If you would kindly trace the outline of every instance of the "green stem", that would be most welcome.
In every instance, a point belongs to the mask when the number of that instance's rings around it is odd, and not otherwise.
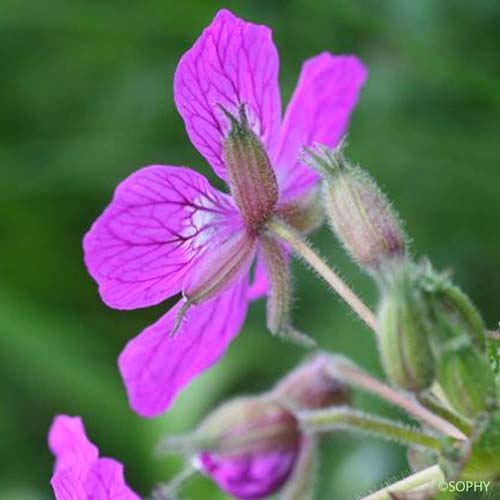
[[[439,466],[435,465],[411,475],[406,478],[367,496],[364,497],[360,500],[392,500],[395,494],[407,493],[418,488],[425,487],[430,487],[434,486],[438,483],[444,481],[444,476]]]
[[[315,270],[330,286],[352,309],[365,323],[368,327],[375,331],[376,327],[376,319],[373,313],[356,294],[338,275],[317,253],[299,233],[282,221],[277,219],[271,219],[267,224],[267,228],[272,234],[288,244],[297,256],[301,258]]]
[[[351,362],[339,356],[337,356],[329,369],[330,375],[334,378],[343,380],[347,383],[362,388],[362,389],[378,396],[390,403],[400,407],[419,421],[433,428],[442,434],[460,440],[466,440],[467,436],[462,431],[446,420],[432,412],[404,393],[399,392],[373,377],[359,368]]]
[[[153,492],[152,496],[152,500],[169,500],[173,498],[177,498],[175,495],[179,489],[181,487],[195,475],[197,474],[197,470],[192,465],[188,465],[176,476],[168,483],[159,485]]]
[[[441,448],[440,440],[436,438],[409,427],[399,422],[396,422],[362,413],[353,409],[336,407],[313,411],[306,411],[299,414],[299,420],[302,426],[307,430],[318,432],[326,431],[345,430],[352,430],[366,432],[390,441],[395,441],[404,444],[413,444],[437,451]]]
[[[427,393],[425,393],[418,396],[418,399],[421,404],[434,413],[451,423],[465,434],[469,436],[473,429],[472,423],[441,404],[435,397]]]

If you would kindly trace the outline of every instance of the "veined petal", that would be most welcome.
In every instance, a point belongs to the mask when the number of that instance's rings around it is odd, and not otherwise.
[[[123,470],[123,465],[113,459],[103,458],[88,466],[76,466],[56,472],[51,480],[51,484],[55,494],[56,500],[139,500],[140,497],[129,488],[125,482]]]
[[[215,363],[222,355],[231,341],[238,333],[245,318],[248,305],[247,294],[248,278],[246,277],[236,285],[203,304],[189,308],[175,336],[170,336],[182,303],[181,301],[159,320],[129,342],[119,357],[119,367],[126,386],[131,407],[140,415],[146,417],[153,417],[168,409],[181,389],[189,383],[192,379]]]
[[[50,450],[56,458],[55,470],[65,469],[80,463],[91,463],[98,459],[98,450],[96,446],[89,441],[85,433],[83,423],[80,417],[71,417],[60,415],[55,417],[49,433],[48,441]]]
[[[202,254],[196,261],[191,272],[186,275],[182,291],[190,304],[199,304],[222,292],[243,279],[248,273],[255,256],[256,239],[244,229],[231,235],[214,250],[210,249]]]
[[[86,485],[89,500],[139,500],[139,497],[125,484],[123,465],[115,460],[108,458],[102,458],[95,463],[89,472]]]
[[[226,10],[221,10],[188,52],[181,58],[174,79],[174,97],[178,110],[185,122],[188,135],[193,143],[222,179],[227,180],[226,172],[222,156],[222,143],[231,127],[219,106],[236,115],[243,103],[247,112],[251,129],[261,139],[271,157],[277,145],[281,111],[278,77],[279,60],[276,49],[272,41],[270,28],[245,22]]]
[[[154,305],[179,292],[185,275],[198,255],[207,248],[217,244],[222,236],[242,224],[236,209],[229,197],[213,189],[203,176],[187,168],[166,166],[150,166],[135,172],[117,187],[113,200],[103,213],[95,222],[84,238],[85,263],[90,273],[98,284],[101,297],[106,304],[117,309],[131,309]]]
[[[125,482],[122,465],[113,459],[105,458],[98,458],[98,450],[87,438],[81,418],[59,415],[54,420],[49,433],[49,446],[56,459],[55,471],[51,483],[56,499],[63,500],[139,500],[139,496],[131,490]]]
[[[356,104],[360,90],[366,78],[367,72],[360,60],[354,56],[335,56],[326,52],[306,61],[303,66],[297,86],[287,109],[280,135],[280,143],[275,163],[282,199],[290,200],[304,193],[317,182],[319,175],[298,159],[303,148],[318,142],[332,147],[337,144],[345,132],[349,121],[350,115]]]
[[[50,481],[56,500],[71,500],[88,499],[88,497],[85,486],[85,480],[90,469],[90,465],[84,466],[76,466],[61,470],[55,472]]]

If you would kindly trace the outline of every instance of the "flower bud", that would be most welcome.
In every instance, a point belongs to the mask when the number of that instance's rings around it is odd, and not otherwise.
[[[216,409],[200,426],[196,434],[202,437],[202,441],[213,444],[206,449],[201,449],[198,458],[201,469],[208,475],[212,477],[222,490],[235,497],[243,499],[264,498],[279,490],[292,473],[301,448],[301,435],[298,422],[292,413],[279,403],[264,397],[246,397],[233,400]]]
[[[437,373],[437,380],[441,386],[449,402],[453,408],[468,417],[474,417],[483,411],[487,411],[496,399],[496,389],[493,375],[487,360],[477,349],[470,345],[466,345],[445,352],[439,359]]]
[[[434,359],[428,335],[429,326],[426,299],[415,280],[413,269],[407,265],[400,268],[383,287],[382,298],[378,313],[377,330],[381,357],[387,376],[397,386],[410,391],[420,391],[429,387],[433,383],[435,370]]]
[[[451,283],[448,276],[437,274],[428,263],[421,265],[408,263],[398,268],[394,268],[381,279],[382,299],[378,315],[378,328],[381,355],[387,374],[395,384],[405,389],[419,391],[428,388],[435,380],[441,387],[448,402],[459,413],[471,417],[487,409],[496,398],[494,377],[489,365],[485,350],[485,330],[481,317],[466,295]]]
[[[252,228],[257,230],[272,212],[278,200],[278,183],[273,169],[264,147],[255,133],[251,130],[244,106],[240,107],[238,119],[225,109],[221,108],[231,123],[231,129],[223,145],[223,155],[228,174],[228,180],[233,197],[245,222]]]
[[[272,393],[280,400],[299,410],[312,410],[319,409],[331,406],[338,406],[345,405],[350,403],[350,394],[346,385],[341,381],[333,377],[328,369],[333,363],[332,357],[326,354],[321,353],[312,356],[286,376],[277,384]]]
[[[333,231],[354,261],[367,270],[377,271],[383,263],[401,259],[405,253],[405,237],[399,221],[390,204],[375,182],[367,172],[358,166],[351,165],[343,156],[344,141],[334,151],[320,145],[315,151],[307,150],[310,165],[320,171],[323,177],[323,200],[328,218]]]
[[[458,412],[469,417],[474,417],[486,410],[496,401],[496,391],[494,375],[490,367],[486,352],[485,327],[481,317],[470,300],[459,288],[452,284],[448,276],[436,274],[428,264],[421,280],[428,304],[429,323],[433,327],[429,330],[430,340],[436,361],[436,378],[452,407]]]

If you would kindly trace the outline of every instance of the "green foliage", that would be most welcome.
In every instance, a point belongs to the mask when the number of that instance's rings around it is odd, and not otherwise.
[[[152,450],[160,434],[190,431],[208,410],[230,395],[266,390],[301,358],[303,350],[266,335],[263,304],[254,305],[243,333],[220,364],[191,386],[167,416],[148,422],[130,413],[116,366],[116,357],[127,340],[159,316],[170,304],[144,311],[118,312],[105,308],[82,264],[81,237],[111,196],[115,184],[138,167],[154,163],[191,165],[217,181],[189,142],[172,102],[172,79],[176,62],[223,3],[209,0],[129,2],[106,0],[4,0],[0,6],[0,44],[2,55],[0,166],[0,391],[3,401],[0,417],[1,446],[0,499],[51,499],[48,483],[53,463],[46,446],[46,433],[55,412],[82,414],[92,439],[99,443],[103,454],[123,459],[131,486],[146,494],[154,482],[170,478],[179,467],[179,462],[155,460]],[[498,57],[500,4],[488,0],[436,2],[429,0],[338,0],[257,2],[223,2],[242,17],[272,26],[281,57],[281,79],[284,97],[290,97],[302,60],[323,50],[359,54],[371,72],[350,130],[350,156],[370,168],[404,218],[421,254],[428,254],[438,268],[453,267],[457,282],[467,290],[491,327],[499,323],[500,269],[498,137],[500,133],[500,61]],[[293,322],[327,348],[345,353],[367,369],[380,370],[374,340],[319,281],[295,265],[296,300]],[[342,500],[361,493],[389,475],[407,471],[403,450],[350,437],[325,443],[318,485],[320,499]],[[368,280],[347,259],[325,230],[314,241],[366,298],[375,297]],[[208,480],[195,479],[187,487],[186,498],[215,500],[225,498]],[[368,398],[359,398],[360,407],[390,416],[391,410]]]

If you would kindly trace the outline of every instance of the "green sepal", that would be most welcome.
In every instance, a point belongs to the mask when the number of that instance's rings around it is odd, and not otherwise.
[[[421,290],[415,285],[413,264],[407,264],[398,268],[393,269],[390,277],[386,275],[386,281],[382,286],[382,299],[378,313],[378,323],[377,327],[381,357],[387,375],[394,384],[406,390],[415,391],[421,391],[429,387],[434,379],[435,368],[433,355],[428,337],[428,325],[426,321],[426,304]]]

